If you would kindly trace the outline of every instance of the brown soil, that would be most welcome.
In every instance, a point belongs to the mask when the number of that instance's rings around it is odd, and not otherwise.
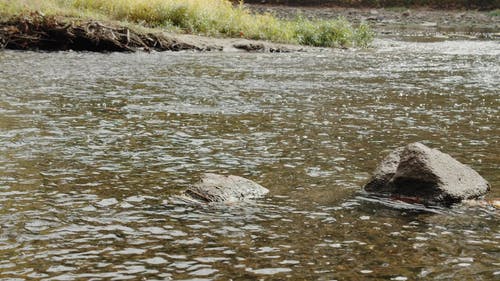
[[[237,51],[260,52],[280,52],[301,51],[301,47],[241,39],[225,39],[211,38],[193,35],[171,34],[160,32],[139,31],[116,23],[105,23],[91,20],[87,21],[53,17],[34,13],[34,14],[18,16],[5,21],[0,21],[0,48],[22,50],[38,50],[53,51],[66,50],[111,52],[115,51],[122,52],[133,52],[138,50],[151,51],[179,51],[183,50],[206,51]]]
[[[30,14],[32,15],[12,18],[0,24],[0,35],[2,47],[10,49],[29,50],[33,49],[44,50],[70,50],[107,51],[133,51],[140,48],[146,50],[172,50],[193,49],[196,47],[167,38],[158,34],[148,33],[140,33],[125,27],[107,25],[96,21],[80,21],[76,22],[66,21],[52,17],[46,17],[39,14]]]

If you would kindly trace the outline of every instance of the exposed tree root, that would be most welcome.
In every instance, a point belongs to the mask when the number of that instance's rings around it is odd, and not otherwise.
[[[109,52],[132,52],[138,50],[143,50],[147,51],[154,50],[158,51],[205,50],[201,47],[179,41],[174,38],[170,38],[164,34],[146,33],[137,32],[127,27],[106,25],[96,21],[75,21],[59,20],[55,17],[51,16],[45,16],[38,13],[14,17],[6,21],[0,23],[0,48],[23,50],[45,50],[49,51],[62,50],[90,51]]]
[[[193,35],[171,34],[159,32],[155,33],[135,30],[126,26],[92,20],[79,20],[50,16],[45,16],[39,13],[33,13],[28,15],[17,16],[0,22],[0,49],[59,51],[71,50],[80,51],[111,52],[134,52],[138,50],[149,51],[179,51],[184,50],[207,51],[231,51],[238,50],[250,52],[281,52],[304,51],[303,47],[237,38],[211,38]]]

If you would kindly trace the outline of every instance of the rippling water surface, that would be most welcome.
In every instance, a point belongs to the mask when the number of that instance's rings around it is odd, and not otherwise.
[[[428,212],[392,207],[364,197],[360,189],[377,163],[390,149],[417,140],[447,152],[480,172],[493,185],[489,198],[500,197],[499,163],[500,45],[494,41],[449,41],[424,43],[380,40],[375,49],[285,54],[215,53],[182,53],[124,54],[0,52],[0,280],[342,280],[500,280],[500,239],[499,212],[487,207],[459,206],[453,209]],[[207,208],[173,205],[166,199],[196,180],[205,171],[245,176],[271,189],[270,197],[245,205]]]

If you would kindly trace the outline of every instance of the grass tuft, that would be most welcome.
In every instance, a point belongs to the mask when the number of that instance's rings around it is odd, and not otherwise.
[[[496,9],[494,10],[489,13],[491,15],[489,16],[496,17],[500,17],[500,9]]]
[[[344,19],[332,20],[310,20],[300,17],[294,20],[281,20],[270,14],[253,14],[241,4],[235,6],[228,0],[15,0],[0,0],[0,16],[16,15],[20,13],[38,11],[45,14],[87,18],[116,20],[134,23],[150,27],[159,28],[218,37],[242,37],[250,39],[259,39],[277,42],[316,46],[333,47],[368,46],[374,36],[366,24],[355,28]]]

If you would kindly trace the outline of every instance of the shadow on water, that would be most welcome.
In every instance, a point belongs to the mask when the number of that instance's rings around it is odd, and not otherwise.
[[[396,210],[400,210],[403,212],[407,212],[411,214],[430,213],[445,215],[448,214],[453,214],[452,209],[444,207],[428,205],[416,203],[410,203],[399,200],[386,197],[382,197],[374,195],[365,194],[355,197],[362,201],[367,202],[369,207],[374,207],[373,205],[379,204]]]

